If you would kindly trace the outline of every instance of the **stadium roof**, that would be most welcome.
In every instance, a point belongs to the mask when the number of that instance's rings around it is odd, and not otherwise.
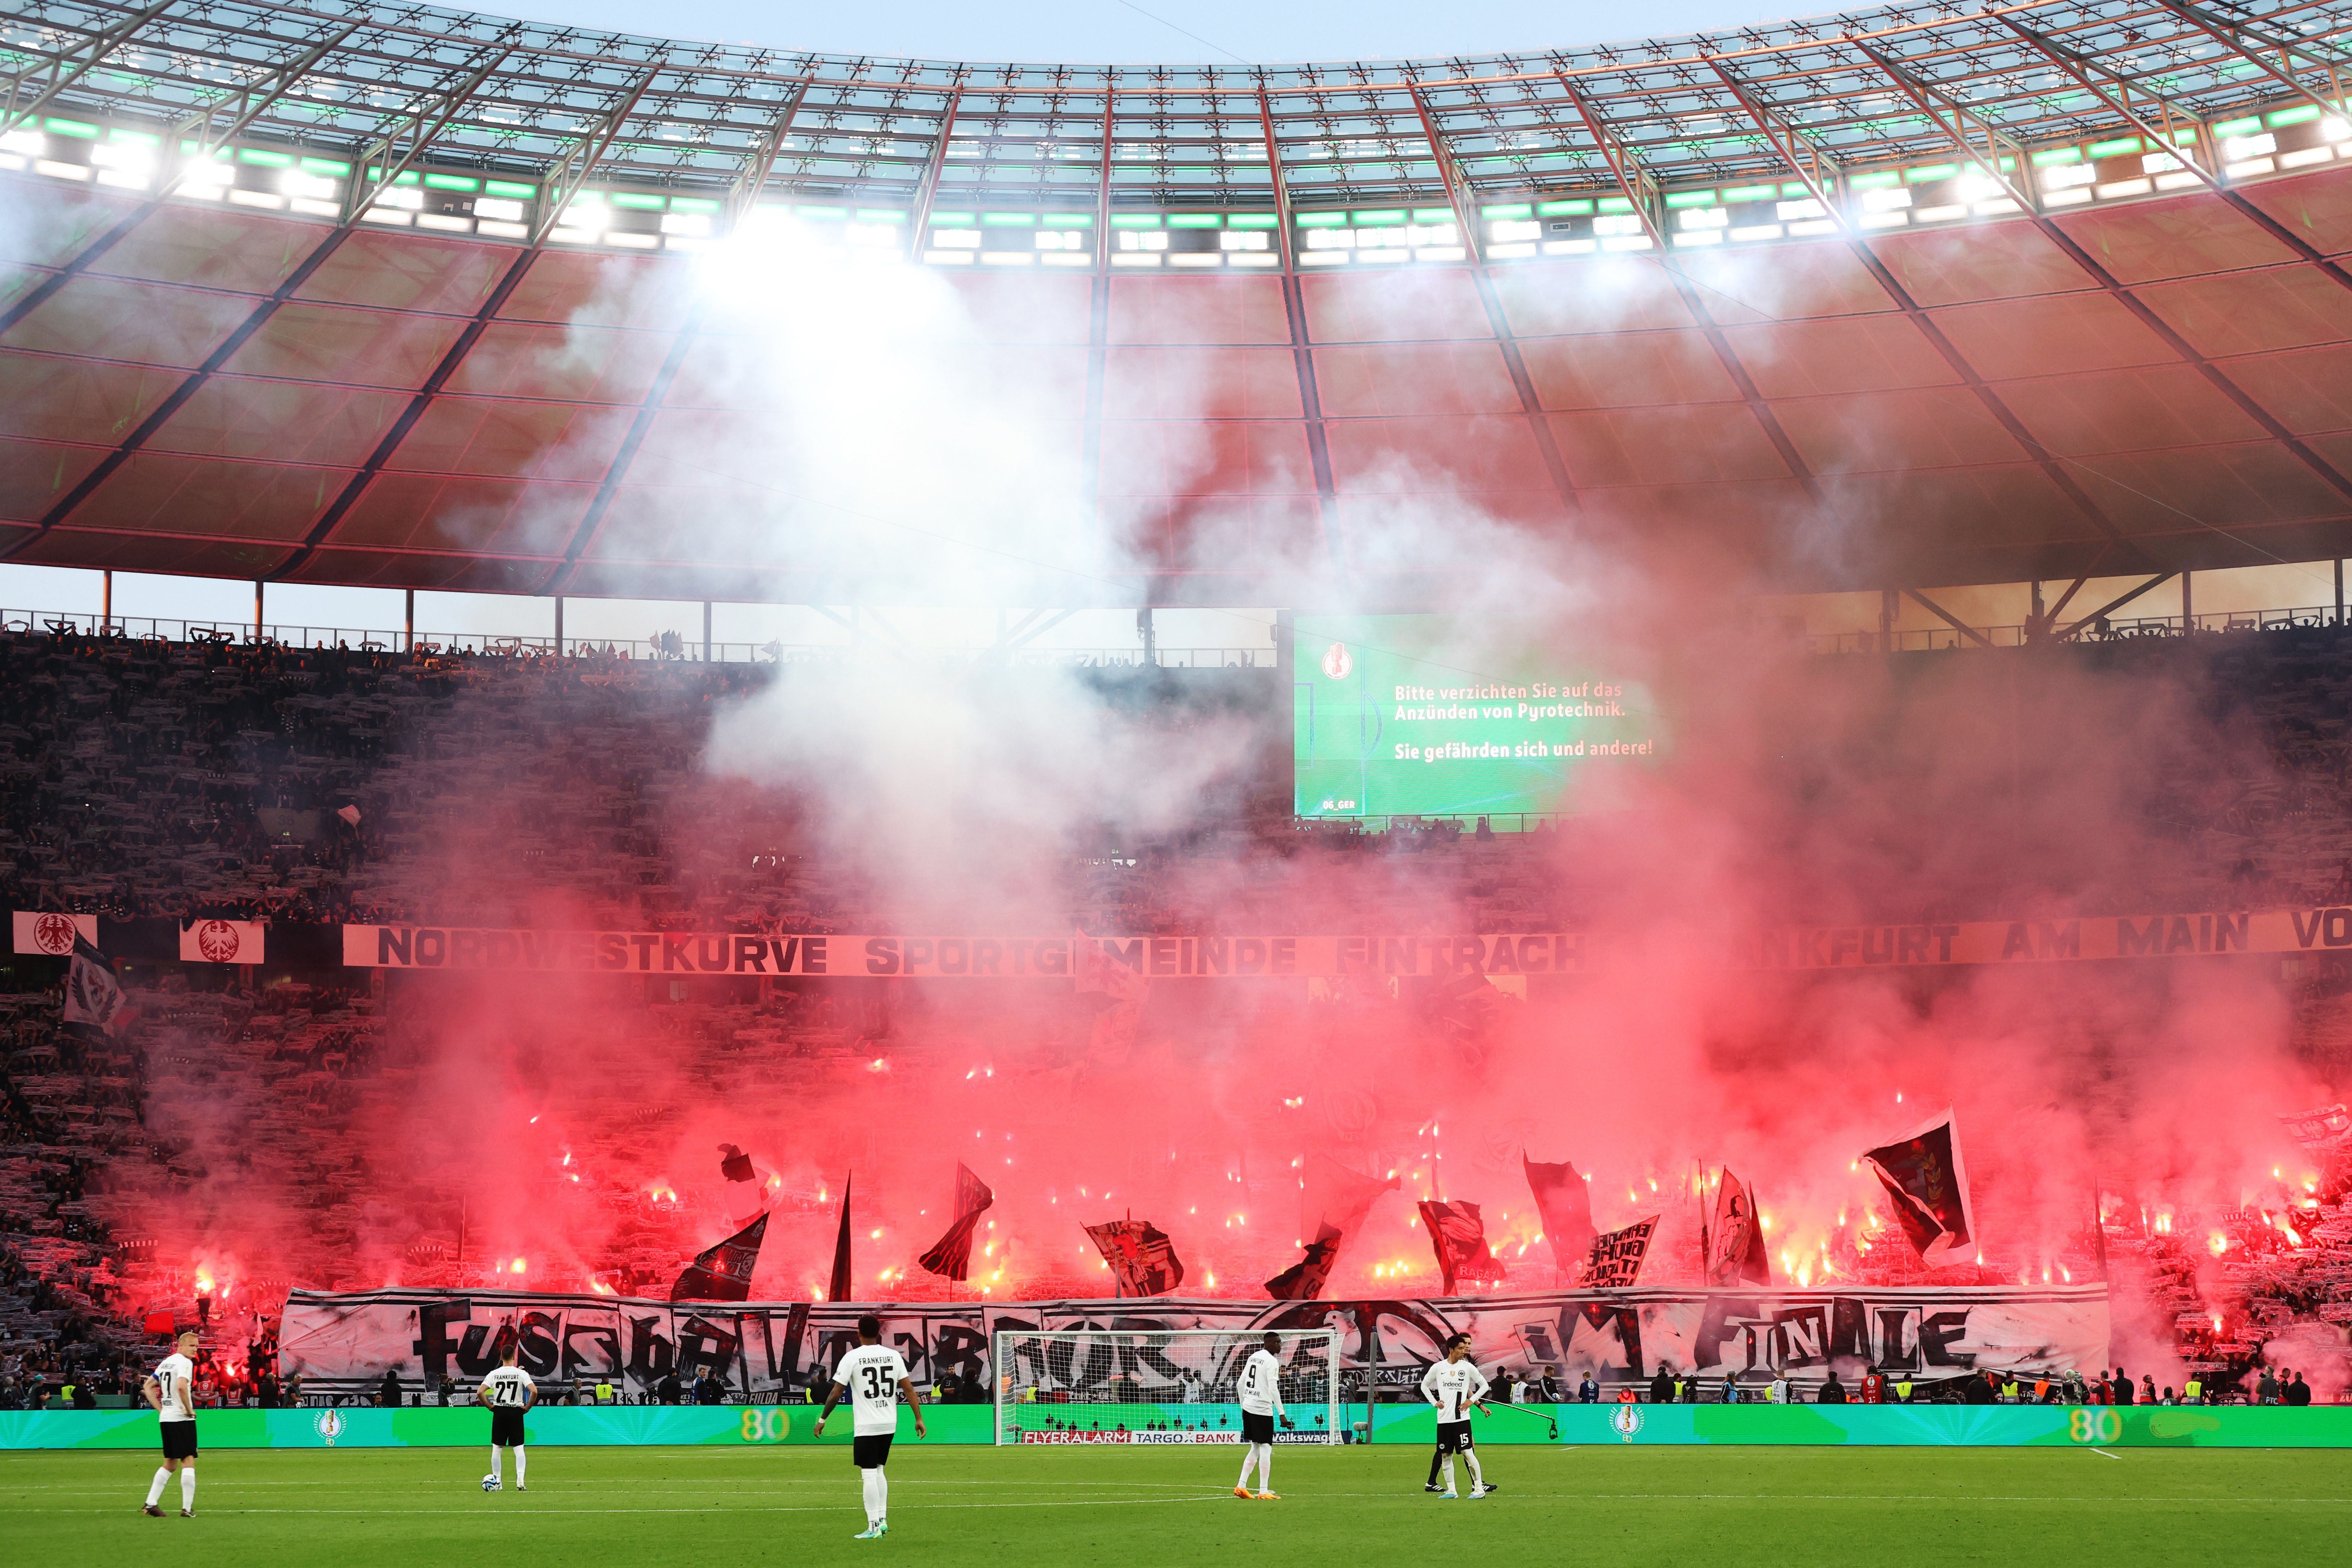
[[[1718,549],[1792,588],[1922,584],[2318,558],[2352,552],[2351,174],[2337,168],[2351,5],[1910,6],[1675,39],[1507,56],[1289,67],[986,66],[797,54],[604,35],[415,6],[60,0],[0,17],[16,68],[0,129],[0,175],[30,206],[0,321],[0,550],[17,561],[426,586],[811,599],[826,584],[781,557],[712,548],[695,521],[761,501],[678,460],[730,416],[697,370],[708,323],[668,307],[589,322],[601,363],[578,363],[584,307],[740,225],[772,220],[841,254],[911,260],[955,278],[1016,374],[1067,414],[1088,498],[1135,520],[1154,578],[1077,596],[1265,602],[1265,560],[1346,562],[1356,522],[1417,488],[1461,497],[1522,525]],[[1155,386],[1177,377],[1212,388],[1210,462],[1175,476],[1157,456]]]

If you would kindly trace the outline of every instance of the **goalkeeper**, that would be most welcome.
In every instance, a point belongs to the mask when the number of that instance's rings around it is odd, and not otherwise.
[[[1293,1426],[1280,1394],[1280,1337],[1271,1331],[1263,1336],[1262,1348],[1249,1355],[1238,1379],[1237,1391],[1243,1412],[1243,1441],[1246,1445],[1244,1461],[1234,1495],[1246,1499],[1253,1498],[1249,1484],[1254,1468],[1258,1472],[1259,1489],[1255,1495],[1255,1500],[1279,1500],[1271,1488],[1271,1462],[1275,1421],[1278,1415],[1284,1428]]]

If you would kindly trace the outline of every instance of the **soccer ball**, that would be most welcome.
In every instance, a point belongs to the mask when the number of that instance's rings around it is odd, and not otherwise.
[[[496,1492],[501,1489],[501,1481],[496,1475],[488,1475],[483,1478],[481,1484],[482,1489],[486,1492]]]

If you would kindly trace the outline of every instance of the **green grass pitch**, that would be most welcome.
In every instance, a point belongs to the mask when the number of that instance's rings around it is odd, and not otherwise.
[[[857,1479],[845,1447],[535,1448],[529,1493],[480,1491],[486,1450],[224,1451],[199,1463],[198,1518],[180,1520],[174,1482],[162,1521],[138,1511],[156,1459],[143,1452],[0,1454],[0,1556],[16,1568],[240,1568],[617,1563],[640,1568],[897,1560],[1023,1568],[1040,1563],[1219,1564],[1550,1564],[1840,1563],[2270,1564],[2352,1562],[2352,1463],[2342,1450],[2105,1451],[2008,1448],[1492,1447],[1484,1459],[1498,1496],[1447,1502],[1423,1494],[1427,1453],[1407,1447],[1277,1451],[1278,1503],[1234,1500],[1236,1449],[1003,1450],[898,1444],[891,1458],[891,1533],[865,1542]]]

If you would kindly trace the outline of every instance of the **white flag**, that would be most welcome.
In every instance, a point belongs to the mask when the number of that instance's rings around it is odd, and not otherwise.
[[[109,961],[86,941],[77,941],[72,950],[63,1017],[65,1022],[93,1024],[116,1035],[128,1026],[131,1011]]]
[[[72,952],[77,936],[95,945],[99,936],[97,916],[47,911],[14,910],[13,915],[14,952],[20,955],[66,956]]]
[[[184,963],[196,963],[259,964],[264,961],[266,927],[260,921],[202,919],[183,922],[179,941],[179,958]]]

